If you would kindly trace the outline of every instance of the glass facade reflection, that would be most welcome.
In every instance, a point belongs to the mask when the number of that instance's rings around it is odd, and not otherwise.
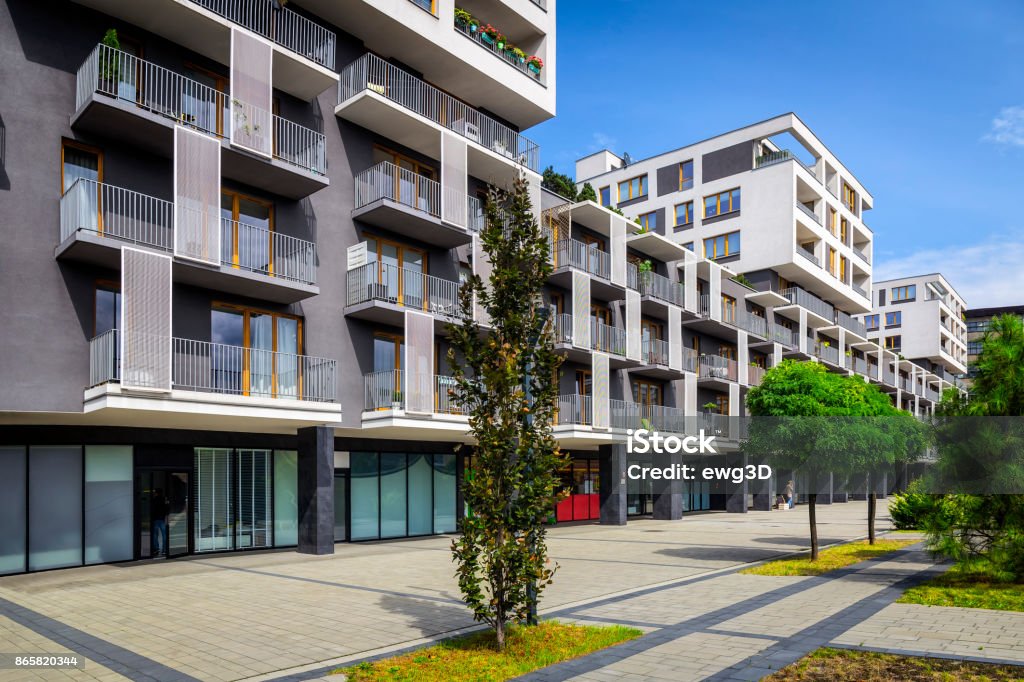
[[[350,456],[350,479],[349,524],[351,540],[381,539],[454,532],[456,527],[456,457],[452,454],[431,454],[352,452]]]

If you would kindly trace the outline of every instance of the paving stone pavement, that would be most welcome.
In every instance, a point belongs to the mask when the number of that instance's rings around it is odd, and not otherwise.
[[[0,680],[294,680],[318,678],[335,666],[425,644],[475,626],[459,598],[448,546],[451,538],[436,537],[405,541],[338,545],[334,556],[313,557],[286,551],[208,556],[172,561],[91,567],[0,578],[0,652],[77,653],[89,660],[84,670],[0,671]],[[583,622],[635,623],[649,634],[624,646],[543,671],[538,679],[699,679],[727,672],[737,678],[777,664],[828,632],[831,639],[884,610],[896,596],[899,581],[931,567],[922,553],[910,553],[836,579],[746,577],[735,572],[744,565],[806,548],[806,511],[800,507],[790,512],[696,514],[679,521],[632,520],[625,528],[594,525],[560,526],[551,530],[548,548],[560,567],[552,588],[545,594],[542,615]],[[819,532],[825,542],[838,542],[864,534],[865,502],[852,502],[819,509]],[[833,632],[822,625],[838,618],[849,624]]]

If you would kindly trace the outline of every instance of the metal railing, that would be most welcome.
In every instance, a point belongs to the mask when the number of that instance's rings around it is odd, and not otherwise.
[[[870,260],[866,253],[861,249],[856,246],[852,246],[851,248],[854,254],[866,263],[870,264]]]
[[[521,58],[505,49],[499,48],[496,42],[489,41],[479,29],[475,31],[471,31],[469,25],[465,24],[461,24],[456,20],[454,24],[455,30],[479,45],[487,51],[511,65],[515,68],[535,79],[540,81],[540,71],[535,71],[529,68],[525,57]]]
[[[406,410],[409,394],[432,396],[432,413],[458,415],[465,414],[464,408],[453,393],[456,383],[455,377],[450,376],[413,373],[403,370],[386,370],[364,374],[364,411],[389,410]]]
[[[742,310],[737,312],[735,325],[752,334],[765,338],[767,338],[767,320],[763,317],[754,314],[748,311]]]
[[[816,296],[798,287],[792,287],[781,290],[781,295],[787,298],[790,304],[798,305],[830,321],[835,319],[835,309],[832,305],[827,303]]]
[[[698,359],[698,376],[701,378],[707,378],[722,379],[732,381],[737,381],[738,375],[738,366],[736,361],[716,355],[710,354],[701,354]]]
[[[837,347],[820,343],[815,343],[814,354],[821,359],[833,365],[839,365],[839,352]]]
[[[698,315],[702,317],[710,317],[711,310],[710,295],[706,294],[701,294],[698,299]]]
[[[650,296],[665,302],[681,306],[684,306],[684,283],[674,281],[662,275],[649,271],[638,273],[638,285],[637,290],[643,295]]]
[[[926,387],[925,392],[925,397],[929,400],[936,403],[939,399],[939,393],[937,390],[930,387]]]
[[[797,346],[796,339],[797,332],[786,327],[776,322],[771,322],[771,336],[769,340],[789,346]]]
[[[685,433],[694,432],[697,425],[694,419],[688,419],[683,411],[677,408],[659,405],[638,403],[631,401],[613,399],[609,401],[611,423],[611,427],[617,429],[635,429],[644,428],[665,433]]]
[[[900,375],[899,380],[899,388],[903,391],[913,393],[912,383],[909,377]]]
[[[819,225],[822,225],[822,221],[820,217],[814,211],[810,209],[801,202],[797,201],[796,206],[806,215]]]
[[[896,386],[896,376],[894,370],[890,368],[883,368],[883,382],[888,385],[892,386]]]
[[[173,337],[171,341],[172,387],[181,390],[270,398],[325,402],[336,402],[336,360]],[[90,340],[90,384],[95,385],[120,380],[121,336],[118,330],[111,330]],[[135,337],[153,336],[136,332]]]
[[[243,120],[249,131],[246,136],[259,137],[259,121],[272,121],[273,139],[268,146],[274,158],[318,174],[326,173],[326,144],[325,135],[238,100],[232,100],[228,94],[125,52],[101,44],[96,46],[78,70],[76,81],[76,108],[80,109],[95,92],[130,103],[141,109],[218,137],[230,137],[235,119]]]
[[[568,238],[558,240],[554,246],[556,268],[569,267],[584,271],[601,278],[610,279],[610,254],[578,240]]]
[[[811,174],[816,180],[818,177],[815,168],[804,163],[788,149],[782,149],[756,157],[755,162],[755,169],[780,163],[791,160]]]
[[[573,325],[573,318],[571,314],[563,313],[553,315],[553,331],[555,344],[572,344],[574,330]]]
[[[821,261],[816,255],[802,247],[798,247],[795,251],[802,256],[819,267],[821,267]]]
[[[865,298],[869,297],[867,290],[860,286],[856,284],[851,284],[851,288],[856,292]]]
[[[383,161],[355,175],[355,208],[359,208],[384,199],[400,203],[435,217],[440,217],[441,187],[439,183],[412,170],[400,167],[388,161]]]
[[[345,67],[341,74],[339,86],[339,104],[345,102],[361,92],[369,90],[389,99],[409,110],[515,162],[535,171],[538,167],[539,148],[537,144],[511,129],[373,54],[367,53]]]
[[[591,321],[591,349],[617,355],[624,356],[626,349],[626,333],[625,329],[615,327],[611,326],[592,318]]]
[[[558,396],[558,407],[556,415],[558,425],[592,425],[592,399],[590,395],[570,394]]]
[[[868,375],[868,364],[865,358],[861,357],[854,356],[852,359],[852,369],[857,373],[863,375]]]
[[[682,366],[685,371],[696,372],[698,364],[698,354],[696,350],[686,347],[682,347]]]
[[[837,311],[836,316],[837,324],[847,330],[857,334],[862,337],[865,337],[867,333],[866,325],[862,322],[854,318],[848,314],[842,311]]]
[[[748,368],[748,385],[755,386],[760,384],[766,372],[765,368],[751,364]]]
[[[459,301],[461,286],[459,282],[444,279],[415,270],[377,261],[372,261],[347,272],[347,292],[346,305],[354,305],[370,301],[381,301],[407,308],[425,311],[455,319],[463,319]]]
[[[333,32],[303,16],[271,0],[190,0],[193,2],[318,64],[333,70],[335,63],[336,37]]]
[[[93,233],[99,236],[157,249],[170,253],[174,252],[174,203],[129,190],[80,177],[61,197],[61,242],[80,230]],[[221,264],[267,276],[313,285],[317,282],[317,253],[315,243],[242,222],[221,218]]]
[[[669,345],[667,341],[661,339],[647,338],[642,338],[641,361],[644,365],[652,365],[669,366]]]

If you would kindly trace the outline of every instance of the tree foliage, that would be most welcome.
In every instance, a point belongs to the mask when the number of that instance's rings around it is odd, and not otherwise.
[[[486,206],[486,224],[479,237],[493,269],[487,283],[474,273],[462,290],[460,301],[464,322],[449,326],[455,397],[469,414],[469,431],[476,441],[471,474],[461,485],[468,511],[452,547],[460,589],[476,620],[494,627],[499,647],[504,647],[506,623],[514,619],[523,620],[558,567],[551,567],[545,546],[546,522],[557,499],[557,472],[564,460],[551,433],[558,388],[554,379],[560,360],[553,350],[552,321],[547,319],[540,292],[552,270],[548,242],[533,214],[526,181],[520,177],[511,190],[490,189]],[[473,318],[474,302],[488,312],[489,328],[484,328]],[[523,383],[526,376],[532,377],[528,395]]]
[[[598,196],[593,186],[588,182],[583,185],[576,199],[579,201],[584,201],[588,200],[596,202],[598,201]]]
[[[571,201],[576,201],[578,196],[577,190],[574,180],[568,175],[555,172],[553,166],[549,166],[542,172],[542,186],[547,189]]]

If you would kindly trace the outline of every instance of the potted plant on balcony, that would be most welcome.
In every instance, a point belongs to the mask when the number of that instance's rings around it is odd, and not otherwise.
[[[525,63],[526,59],[526,55],[524,51],[517,47],[512,46],[511,53],[513,58],[520,64]]]
[[[454,13],[455,24],[462,28],[467,28],[476,23],[473,18],[470,12],[456,6]]]
[[[111,28],[106,31],[101,41],[102,48],[100,52],[98,68],[100,81],[100,90],[106,94],[117,95],[117,84],[119,76],[119,67],[117,57],[113,52],[120,50],[120,43],[116,29]]]
[[[494,26],[488,23],[480,28],[480,34],[482,39],[488,44],[493,45],[499,42],[503,48],[505,36]]]
[[[539,56],[533,55],[528,58],[527,63],[528,68],[537,75],[539,76],[540,72],[544,65],[542,60]]]
[[[637,263],[637,268],[641,285],[645,286],[648,285],[651,278],[651,274],[653,267],[650,260],[645,260]]]
[[[402,401],[403,395],[401,391],[397,390],[393,392],[391,410],[400,410],[402,406]]]
[[[708,414],[714,414],[718,412],[719,407],[717,403],[709,401],[702,406]]]

